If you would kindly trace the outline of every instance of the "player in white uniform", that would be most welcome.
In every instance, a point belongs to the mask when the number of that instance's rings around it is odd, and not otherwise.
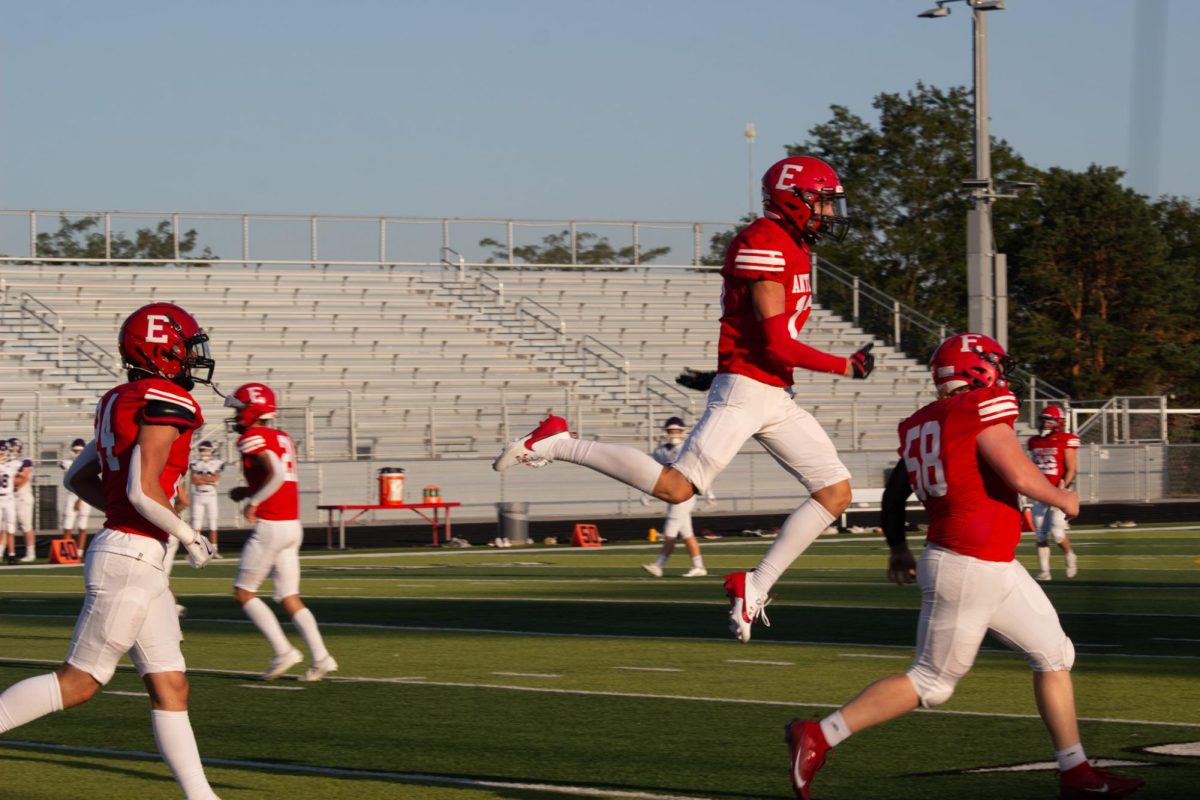
[[[656,562],[641,565],[645,571],[656,577],[662,577],[664,568],[674,548],[678,538],[682,538],[693,565],[682,577],[702,577],[707,575],[699,545],[695,537],[692,522],[692,511],[696,503],[696,495],[682,502],[668,505],[668,511],[663,527],[663,546]],[[664,466],[670,466],[677,460],[686,437],[686,425],[680,417],[671,417],[663,424],[667,440],[656,447],[652,454],[655,461]]]
[[[15,550],[16,513],[14,478],[9,457],[9,444],[7,439],[0,439],[0,550],[6,563],[12,564],[17,562]]]
[[[73,532],[77,531],[76,548],[81,555],[84,551],[86,544],[88,522],[91,506],[82,500],[74,493],[68,489],[64,489],[65,495],[62,511],[62,522],[61,526],[64,538],[70,538]],[[69,471],[72,465],[86,446],[86,442],[82,439],[75,439],[71,444],[71,455],[59,461],[59,466],[65,473]]]
[[[10,467],[13,476],[17,530],[25,535],[25,552],[20,561],[26,563],[34,561],[36,557],[35,532],[33,521],[33,509],[34,501],[32,489],[33,462],[23,454],[23,442],[15,437],[8,440]]]
[[[214,550],[214,559],[224,558],[218,553],[218,492],[217,488],[224,465],[222,461],[216,457],[213,442],[204,439],[197,447],[197,457],[190,463],[191,505],[191,526],[198,531],[203,531],[207,520],[209,532],[209,538]]]

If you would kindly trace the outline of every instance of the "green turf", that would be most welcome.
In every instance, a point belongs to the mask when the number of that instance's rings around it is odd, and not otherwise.
[[[817,541],[777,586],[770,628],[755,627],[755,641],[743,647],[727,637],[721,573],[754,565],[768,543],[760,540],[721,541],[705,548],[709,579],[651,579],[638,569],[658,548],[610,545],[591,551],[554,548],[305,555],[302,588],[342,669],[331,680],[311,686],[288,677],[269,685],[254,679],[269,657],[268,647],[228,596],[235,565],[225,561],[198,573],[177,566],[172,586],[190,611],[184,625],[192,691],[191,716],[214,787],[224,800],[240,798],[550,798],[582,788],[597,796],[790,798],[782,724],[794,716],[821,716],[878,677],[907,668],[914,636],[919,592],[883,582],[884,549],[878,537],[842,537]],[[1141,746],[1200,741],[1200,536],[1192,530],[1073,530],[1082,573],[1068,582],[1055,555],[1055,580],[1046,586],[1079,653],[1074,678],[1088,755],[1138,760],[1157,765],[1134,768],[1149,784],[1137,797],[1184,798],[1200,795],[1200,760],[1138,753]],[[813,792],[819,798],[1054,797],[1052,771],[961,774],[966,770],[1053,759],[1023,660],[991,640],[949,704],[934,712],[919,712],[854,737],[836,750]],[[126,667],[94,702],[42,719],[0,737],[0,798],[178,798],[175,782],[156,757],[141,680]],[[80,603],[81,571],[7,568],[0,572],[0,688],[43,671],[62,659]],[[1020,560],[1032,567],[1034,549],[1026,542]],[[667,571],[678,575],[687,560],[679,555]]]

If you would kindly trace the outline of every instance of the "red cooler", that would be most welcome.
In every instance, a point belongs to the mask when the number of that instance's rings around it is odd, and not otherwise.
[[[405,477],[403,468],[386,467],[379,470],[378,478],[379,484],[379,504],[383,506],[399,506],[404,504],[404,481]]]

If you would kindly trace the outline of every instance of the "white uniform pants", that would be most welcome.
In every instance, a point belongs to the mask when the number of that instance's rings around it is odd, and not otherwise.
[[[1048,545],[1050,538],[1056,543],[1060,543],[1065,539],[1067,534],[1065,513],[1060,509],[1036,501],[1033,506],[1032,513],[1036,533],[1037,545],[1042,546]]]
[[[669,539],[678,537],[686,539],[694,536],[692,520],[692,512],[697,500],[696,495],[683,502],[676,504],[668,504],[667,514],[664,522],[663,537]]]
[[[1074,660],[1074,647],[1062,629],[1056,611],[1041,587],[1018,561],[992,562],[970,557],[929,544],[920,558],[917,571],[923,598],[914,661],[908,673],[924,706],[938,705],[950,697],[958,681],[969,671],[988,630],[1013,649],[1023,653],[1035,671],[1069,670]]]
[[[811,493],[850,478],[850,473],[840,460],[832,442],[813,416],[796,405],[791,392],[783,388],[770,386],[741,375],[725,373],[716,376],[708,394],[705,413],[694,427],[674,465],[702,494],[707,493],[716,477],[730,463],[747,439],[752,437]]]
[[[121,657],[127,653],[140,674],[185,670],[186,666],[180,647],[181,633],[174,603],[162,565],[164,543],[148,537],[103,529],[90,543],[85,556],[84,574],[86,594],[66,659],[67,663],[91,675],[103,685],[110,680]]]
[[[216,492],[206,493],[193,492],[191,499],[191,527],[198,532],[206,530],[216,530],[218,526],[218,497]]]
[[[32,492],[22,492],[18,491],[15,495],[16,513],[16,519],[18,530],[21,532],[33,531],[33,504],[34,504]]]
[[[275,521],[258,519],[255,524],[254,531],[242,549],[234,587],[257,593],[260,585],[268,576],[272,579],[274,587],[273,597],[277,602],[287,597],[299,594],[300,568],[298,553],[303,537],[303,529],[299,520]]]
[[[76,530],[86,531],[90,514],[91,506],[77,497],[74,493],[66,492],[62,512],[62,519],[61,530],[66,531]]]
[[[15,498],[11,495],[0,497],[0,533],[15,533],[16,529],[16,509]]]

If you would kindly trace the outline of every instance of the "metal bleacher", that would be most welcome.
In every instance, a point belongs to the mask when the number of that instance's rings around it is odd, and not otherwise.
[[[504,285],[501,293],[489,291],[481,274],[445,269],[322,269],[283,267],[56,266],[32,264],[8,267],[0,327],[8,341],[0,361],[6,389],[0,404],[0,424],[21,430],[20,413],[39,408],[42,439],[67,438],[89,422],[94,401],[116,375],[114,333],[130,310],[153,299],[177,302],[191,310],[210,333],[218,383],[226,391],[247,380],[263,380],[278,390],[296,429],[304,416],[301,450],[310,459],[369,457],[379,451],[399,456],[476,457],[490,453],[510,432],[550,409],[566,414],[588,436],[638,444],[653,436],[663,413],[698,413],[703,397],[678,390],[670,381],[683,365],[709,369],[714,364],[720,278],[713,272],[687,268],[628,271],[509,270],[489,274]],[[878,372],[866,383],[817,374],[801,374],[796,399],[815,413],[842,449],[890,449],[896,420],[916,407],[927,390],[922,367],[876,342]],[[818,307],[806,327],[806,340],[817,348],[847,353],[871,338]],[[33,312],[54,316],[51,324],[37,324]]]

